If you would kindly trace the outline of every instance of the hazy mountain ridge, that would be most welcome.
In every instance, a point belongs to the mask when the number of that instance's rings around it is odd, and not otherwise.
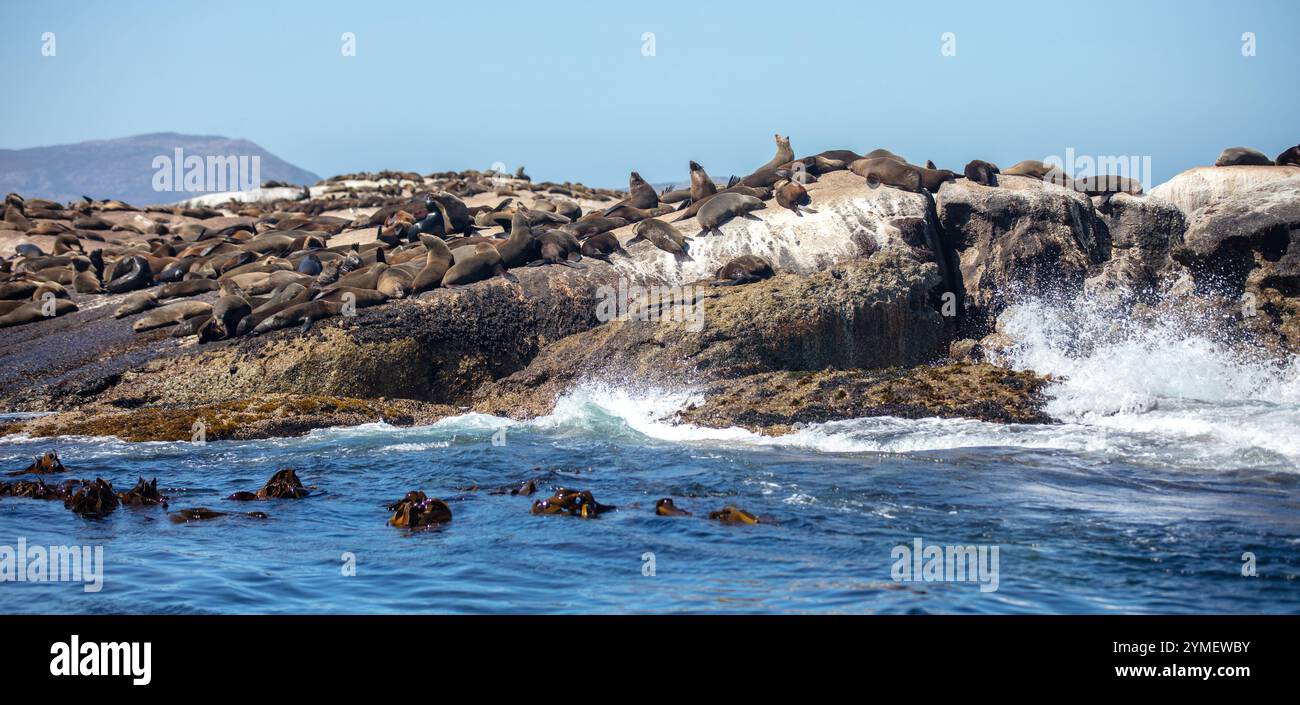
[[[135,204],[170,203],[196,194],[177,191],[156,191],[153,186],[154,159],[159,156],[173,158],[175,149],[181,148],[186,156],[260,156],[260,179],[310,185],[320,180],[320,176],[285,161],[251,141],[217,136],[188,135],[176,133],[152,133],[122,138],[13,150],[0,150],[0,191],[21,193],[24,197],[41,197],[63,202],[79,199],[84,195],[99,199],[116,198]]]

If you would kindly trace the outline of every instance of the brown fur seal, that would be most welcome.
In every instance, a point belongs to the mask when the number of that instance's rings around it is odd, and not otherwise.
[[[610,207],[603,214],[607,216],[613,211],[622,206],[628,206],[638,209],[650,209],[659,205],[658,194],[636,171],[631,171],[629,178],[629,192],[628,197]]]
[[[919,169],[922,177],[922,184],[925,189],[931,193],[937,193],[941,187],[943,183],[955,182],[957,174],[949,170],[936,169],[929,167]],[[928,162],[929,165],[934,162]]]
[[[610,255],[615,253],[627,255],[618,238],[609,231],[591,236],[582,242],[580,253],[584,256],[609,262]]]
[[[442,281],[443,287],[461,287],[499,275],[507,280],[517,282],[518,278],[509,273],[503,265],[500,253],[492,244],[482,243],[471,247],[463,247],[452,252],[454,263],[446,272]]]
[[[697,219],[701,228],[697,236],[701,236],[711,232],[718,235],[722,234],[720,226],[735,217],[743,217],[748,219],[762,221],[756,216],[752,215],[752,211],[763,209],[766,205],[756,197],[733,193],[721,193],[707,200],[697,213]]]
[[[776,151],[774,156],[769,162],[754,170],[753,174],[774,170],[793,161],[795,156],[790,144],[789,137],[784,137],[778,134],[774,134],[774,138],[776,143]]]
[[[882,148],[878,148],[862,156],[863,159],[886,158],[905,163],[907,163],[906,159],[898,155],[887,149]]]
[[[633,208],[627,205],[620,205],[612,208],[604,212],[611,218],[619,218],[631,222],[637,222],[649,218],[658,217],[673,212],[673,207],[665,205],[646,209]]]
[[[0,317],[0,328],[21,325],[64,315],[78,310],[77,306],[69,300],[56,298],[52,308],[48,308],[45,301],[32,301],[20,306]],[[45,315],[47,310],[51,312],[52,316]]]
[[[999,171],[998,167],[991,163],[981,160],[973,160],[965,166],[964,173],[965,178],[976,183],[986,186],[993,187],[997,187],[997,175]]]
[[[584,218],[576,222],[564,225],[560,228],[580,239],[602,232],[613,230],[628,224],[627,220],[620,218],[608,218],[595,214],[595,218]]]
[[[1003,176],[1022,176],[1047,181],[1061,185],[1068,185],[1069,180],[1063,172],[1056,166],[1037,160],[1024,160],[1000,172]]]
[[[716,271],[716,280],[710,284],[714,286],[730,286],[741,285],[755,282],[774,276],[772,265],[763,257],[756,255],[744,255],[733,259]]]
[[[924,186],[922,171],[917,167],[890,157],[863,158],[850,164],[850,171],[863,177],[873,188],[880,184],[912,192],[920,192]]]
[[[517,212],[511,217],[510,238],[498,244],[494,243],[501,255],[503,264],[508,268],[523,266],[539,257],[540,243],[532,234],[527,219],[522,213]]]
[[[816,213],[816,211],[805,207],[811,204],[811,199],[804,185],[796,181],[790,180],[790,172],[782,170],[781,172],[787,180],[778,183],[774,190],[776,200],[779,205],[792,211],[799,217],[803,217],[803,212]]]
[[[410,262],[401,265],[387,266],[379,276],[374,289],[393,299],[399,299],[404,298],[412,292],[415,277],[423,267],[421,262]]]
[[[304,332],[310,329],[313,322],[319,320],[339,315],[344,305],[342,302],[316,300],[292,305],[260,321],[252,330],[253,335],[259,335],[283,328],[299,325]]]
[[[1295,166],[1300,166],[1300,145],[1296,145],[1284,151],[1275,158],[1275,165],[1280,166],[1292,165]]]
[[[430,290],[441,286],[443,279],[453,263],[453,256],[443,239],[431,236],[422,236],[421,241],[425,246],[427,252],[424,265],[414,279],[411,290],[413,294]]]
[[[109,281],[105,284],[105,288],[111,293],[123,293],[144,288],[152,284],[152,269],[147,259],[137,254],[115,264]]]
[[[222,296],[213,304],[211,313],[207,321],[201,324],[197,330],[199,342],[204,343],[227,339],[233,337],[238,329],[238,323],[253,312],[251,303],[241,292],[237,294],[230,294]]]
[[[694,161],[689,161],[690,175],[690,196],[691,202],[696,202],[713,195],[717,193],[717,188],[703,167]]]
[[[1215,167],[1236,166],[1263,166],[1274,165],[1274,161],[1269,159],[1262,152],[1248,147],[1232,147],[1224,150],[1215,162]]]
[[[213,306],[207,302],[193,301],[181,301],[154,309],[133,324],[132,329],[138,333],[180,323],[197,316],[210,316]]]
[[[654,246],[677,257],[683,257],[689,255],[689,245],[685,236],[674,227],[663,221],[656,219],[648,219],[637,224],[633,229],[634,237],[628,241],[629,245],[643,239],[650,241]]]
[[[582,257],[582,246],[572,234],[558,229],[545,232],[538,236],[539,250],[539,259],[532,262],[528,266],[539,266],[543,264],[560,264],[576,268],[585,268],[585,266],[577,263]]]
[[[157,489],[157,478],[147,482],[140,476],[136,485],[124,492],[118,492],[118,498],[122,505],[136,507],[160,505],[166,508],[169,498]]]

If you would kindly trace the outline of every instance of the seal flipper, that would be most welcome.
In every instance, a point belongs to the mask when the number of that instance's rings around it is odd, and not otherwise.
[[[751,213],[746,213],[741,216],[746,219],[753,220],[762,221],[762,218],[756,216]]]
[[[578,269],[585,269],[588,267],[584,264],[581,264],[573,261],[567,260],[559,260],[557,263],[573,268]]]
[[[309,331],[313,323],[313,319],[307,316],[304,320],[300,328],[300,333],[305,333]]]

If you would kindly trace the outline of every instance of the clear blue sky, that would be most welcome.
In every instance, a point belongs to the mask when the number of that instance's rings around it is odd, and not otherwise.
[[[388,167],[427,171],[524,164],[535,178],[618,186],[632,167],[654,182],[685,179],[688,159],[700,161],[715,176],[747,171],[771,158],[773,131],[789,134],[799,154],[831,148],[872,149],[883,145],[913,160],[958,169],[973,157],[1003,163],[1064,153],[1152,156],[1156,183],[1193,165],[1211,163],[1223,146],[1253,145],[1272,155],[1300,141],[1300,3],[1294,0],[960,1],[793,0],[602,2],[355,2],[85,2],[4,0],[0,28],[6,101],[0,112],[0,148],[19,148],[166,131],[248,138],[289,161],[323,175]],[[57,35],[57,57],[40,56],[41,33]],[[357,34],[357,57],[340,56],[342,33]],[[956,33],[957,56],[942,57],[940,36]],[[641,56],[641,35],[656,33],[656,57]],[[1241,34],[1257,36],[1257,56],[1243,58]]]

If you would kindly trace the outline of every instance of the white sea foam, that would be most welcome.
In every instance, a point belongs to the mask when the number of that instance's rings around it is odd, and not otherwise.
[[[1296,472],[1300,464],[1300,360],[1271,361],[1225,344],[1191,321],[1172,319],[1145,324],[1117,318],[1085,301],[1066,308],[1031,302],[1018,307],[1004,318],[1005,331],[1021,341],[1008,355],[1009,366],[1051,375],[1059,381],[1050,388],[1047,411],[1063,423],[1047,425],[998,424],[966,419],[876,417],[810,424],[782,437],[767,437],[739,428],[712,429],[676,422],[677,411],[702,399],[694,390],[633,389],[597,384],[580,385],[561,398],[552,414],[534,423],[541,428],[572,427],[587,428],[616,422],[641,435],[667,441],[777,446],[835,453],[874,452],[908,453],[976,447],[1003,447],[1058,450],[1098,454],[1113,460],[1187,468],[1218,469],[1263,468]]]

